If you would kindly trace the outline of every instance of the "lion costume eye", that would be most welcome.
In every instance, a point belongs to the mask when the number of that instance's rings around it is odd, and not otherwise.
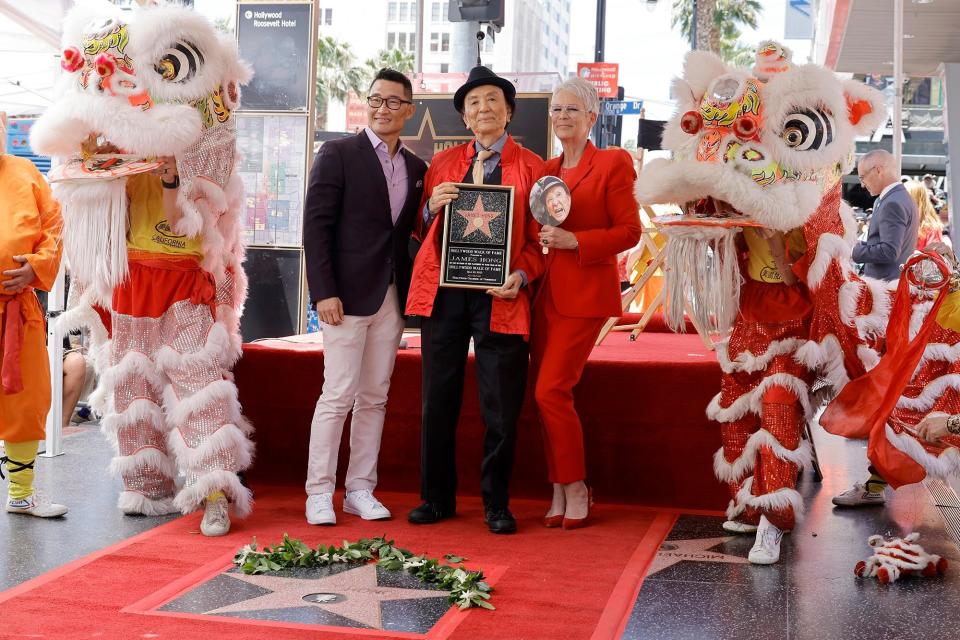
[[[796,147],[803,141],[804,135],[801,129],[794,127],[788,128],[790,129],[785,130],[782,137],[788,146],[792,147]]]
[[[789,147],[802,151],[820,149],[830,144],[833,140],[834,122],[831,114],[826,109],[818,108],[816,109],[805,109],[789,114],[785,120],[781,137]]]
[[[188,42],[178,42],[171,47],[165,50],[160,58],[154,66],[155,71],[162,77],[164,81],[178,83],[187,81],[193,78],[204,61],[203,55],[195,46]]]

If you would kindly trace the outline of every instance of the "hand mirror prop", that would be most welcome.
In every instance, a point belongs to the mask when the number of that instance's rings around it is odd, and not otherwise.
[[[569,214],[571,205],[571,195],[568,186],[559,178],[555,176],[544,176],[535,183],[530,193],[530,206],[533,217],[543,225],[558,227],[563,223]],[[545,255],[549,250],[545,245],[542,250]]]

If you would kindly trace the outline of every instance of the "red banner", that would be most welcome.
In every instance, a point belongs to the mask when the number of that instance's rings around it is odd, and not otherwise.
[[[619,67],[618,63],[597,62],[595,63],[578,63],[577,68],[577,76],[589,82],[594,85],[600,98],[618,98],[618,81]]]
[[[346,121],[344,130],[355,134],[368,125],[368,118],[367,114],[368,106],[365,98],[361,98],[351,91],[349,91],[346,105]]]

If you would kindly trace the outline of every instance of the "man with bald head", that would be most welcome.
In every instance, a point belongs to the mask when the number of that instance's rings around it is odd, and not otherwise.
[[[863,155],[858,167],[858,175],[862,184],[872,196],[877,196],[869,225],[867,239],[856,244],[851,255],[854,261],[865,265],[864,275],[892,282],[899,278],[900,268],[916,248],[919,223],[919,216],[914,203],[909,194],[900,181],[900,168],[893,155],[885,150],[877,149]]]

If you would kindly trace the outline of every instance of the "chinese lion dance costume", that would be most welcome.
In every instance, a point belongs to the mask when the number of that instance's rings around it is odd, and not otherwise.
[[[173,157],[178,175],[171,181],[146,172],[58,182],[54,186],[65,215],[64,243],[71,280],[69,308],[61,319],[64,330],[88,326],[100,381],[92,400],[102,416],[103,431],[118,449],[110,467],[124,481],[118,507],[126,514],[157,515],[206,507],[201,530],[207,535],[223,535],[229,528],[228,502],[241,518],[251,510],[252,495],[236,476],[252,462],[251,425],[243,418],[230,370],[240,354],[239,320],[247,290],[238,218],[244,191],[235,169],[235,110],[239,105],[240,86],[252,76],[230,39],[218,35],[206,19],[187,8],[152,4],[127,13],[109,5],[79,5],[66,17],[63,34],[62,76],[58,99],[34,125],[30,138],[35,149],[67,165],[80,162],[93,174],[132,158],[142,162]]]
[[[883,356],[865,375],[849,382],[827,407],[820,419],[821,425],[829,432],[847,437],[868,439],[868,456],[875,472],[894,488],[922,481],[927,475],[943,479],[960,476],[960,432],[946,429],[935,433],[924,433],[923,425],[932,426],[960,413],[960,268],[951,247],[938,243],[913,256],[904,267],[890,314]]]
[[[886,283],[860,278],[853,273],[850,257],[856,226],[849,207],[841,199],[841,177],[853,168],[854,137],[872,132],[886,117],[881,94],[859,82],[841,79],[821,66],[792,64],[789,51],[772,41],[760,44],[753,69],[730,68],[710,52],[691,52],[686,58],[683,76],[673,83],[678,112],[666,125],[662,141],[673,157],[651,161],[639,175],[636,192],[640,203],[678,203],[687,212],[677,224],[661,224],[667,236],[667,317],[672,327],[681,327],[685,305],[696,323],[726,336],[716,349],[722,370],[721,390],[708,407],[707,416],[720,423],[722,446],[714,458],[715,475],[729,486],[731,498],[724,529],[737,533],[757,532],[749,560],[760,565],[777,562],[782,534],[792,529],[803,511],[803,501],[796,489],[797,472],[811,456],[810,445],[801,436],[816,407],[810,386],[819,377],[837,391],[877,361],[878,338],[885,326],[892,298]]]
[[[938,555],[928,553],[918,542],[920,534],[916,532],[902,538],[887,539],[879,535],[873,535],[868,538],[868,543],[874,550],[873,555],[866,560],[862,560],[857,563],[854,570],[856,576],[865,578],[876,577],[881,584],[889,584],[904,576],[915,575],[925,577],[934,577],[945,573],[949,565],[948,560]]]

